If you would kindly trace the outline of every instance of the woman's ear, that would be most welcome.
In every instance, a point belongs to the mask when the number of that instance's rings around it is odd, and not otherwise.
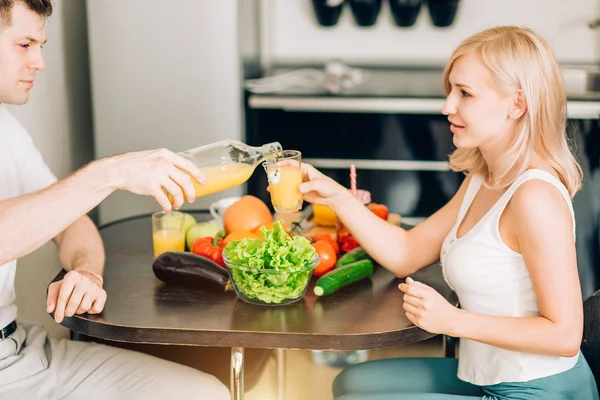
[[[526,100],[522,89],[518,89],[514,94],[512,103],[509,114],[509,119],[517,119],[521,118],[527,109]]]

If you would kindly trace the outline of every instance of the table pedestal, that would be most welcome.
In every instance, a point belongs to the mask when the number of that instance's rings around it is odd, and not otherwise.
[[[230,370],[230,384],[231,400],[244,400],[244,347],[232,347],[231,351]],[[276,351],[275,360],[276,366],[275,366],[277,377],[277,400],[283,400],[285,391],[284,382],[285,384],[285,356],[284,349],[278,348]]]
[[[230,382],[231,400],[244,400],[244,347],[232,347],[231,351],[230,372]]]

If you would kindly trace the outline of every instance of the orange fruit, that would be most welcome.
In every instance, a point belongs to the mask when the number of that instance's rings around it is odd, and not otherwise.
[[[223,240],[225,244],[227,244],[232,241],[239,241],[245,238],[258,239],[261,237],[257,235],[253,232],[249,231],[236,231],[238,232],[233,232],[227,235]]]
[[[261,200],[254,196],[246,195],[226,209],[223,219],[224,227],[227,233],[246,231],[252,231],[264,224],[268,224],[273,222],[273,217],[267,205]]]

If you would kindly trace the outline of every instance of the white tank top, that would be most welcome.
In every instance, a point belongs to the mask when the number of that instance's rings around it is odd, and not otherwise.
[[[509,248],[501,239],[498,227],[500,216],[518,187],[524,182],[531,179],[539,179],[552,184],[559,190],[570,208],[573,219],[573,228],[575,233],[575,222],[573,208],[569,194],[565,187],[557,178],[545,171],[536,169],[527,171],[516,180],[476,225],[460,238],[456,237],[458,228],[483,182],[483,177],[475,174],[469,183],[455,224],[443,242],[440,258],[445,280],[457,294],[462,309],[482,314],[517,317],[534,316],[540,315],[537,301],[531,280],[522,255]],[[563,372],[573,367],[579,356],[563,357],[539,355],[506,350],[468,339],[460,339],[458,375],[459,379],[478,385],[491,385],[503,382],[522,382]]]

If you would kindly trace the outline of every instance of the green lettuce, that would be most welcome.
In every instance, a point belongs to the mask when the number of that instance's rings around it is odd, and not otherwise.
[[[311,270],[305,267],[315,260],[316,252],[309,240],[301,236],[291,237],[285,230],[281,221],[276,221],[273,225],[272,229],[260,228],[263,240],[246,238],[239,241],[230,242],[223,250],[225,256],[229,262],[239,266],[234,268],[229,268],[233,282],[239,292],[250,299],[258,299],[269,304],[275,304],[280,303],[287,299],[294,299],[300,297],[306,288],[311,275]]]

